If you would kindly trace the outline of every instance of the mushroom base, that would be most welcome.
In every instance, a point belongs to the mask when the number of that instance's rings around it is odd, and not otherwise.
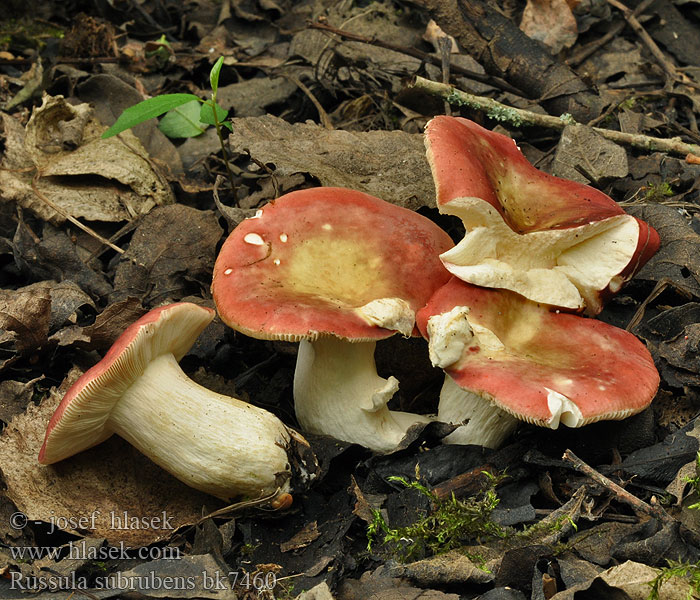
[[[438,412],[438,420],[443,422],[457,424],[469,421],[441,440],[447,444],[473,444],[495,449],[501,446],[506,439],[514,432],[518,424],[518,419],[499,408],[493,403],[474,392],[463,389],[447,374],[441,391]]]
[[[293,445],[290,430],[273,414],[237,399],[215,393],[195,383],[185,375],[171,353],[156,358],[116,404],[106,426],[128,441],[157,464],[188,485],[225,500],[238,497],[256,498],[279,491],[286,492],[290,489],[291,468],[287,450]]]
[[[377,374],[374,359],[375,341],[351,343],[333,337],[324,337],[311,342],[304,340],[300,342],[294,381],[295,414],[303,430],[322,435],[329,435],[343,441],[359,444],[377,452],[387,452],[395,449],[411,426],[417,423],[426,423],[431,420],[421,415],[388,410],[387,404],[398,388],[398,382],[393,376],[386,380]]]

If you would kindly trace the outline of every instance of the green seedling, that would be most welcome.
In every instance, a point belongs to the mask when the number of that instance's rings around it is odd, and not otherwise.
[[[368,526],[368,551],[371,551],[373,544],[382,533],[385,550],[400,560],[409,561],[446,552],[462,546],[466,541],[483,536],[503,538],[506,532],[489,518],[499,502],[495,489],[500,477],[489,476],[489,482],[486,490],[477,496],[463,500],[456,498],[453,493],[449,498],[439,498],[426,487],[417,481],[410,482],[400,477],[392,477],[388,480],[397,482],[430,498],[434,508],[416,522],[406,527],[390,528],[378,510],[373,511],[374,520]]]
[[[211,98],[204,100],[193,94],[181,93],[160,95],[143,101],[124,110],[115,123],[102,135],[102,139],[111,137],[151,119],[165,115],[159,125],[159,129],[169,137],[194,137],[204,132],[208,126],[213,125],[216,129],[222,150],[227,173],[233,190],[234,184],[223,136],[223,128],[233,129],[230,121],[226,121],[229,113],[217,103],[217,95],[219,84],[219,78],[224,58],[220,57],[210,70]]]

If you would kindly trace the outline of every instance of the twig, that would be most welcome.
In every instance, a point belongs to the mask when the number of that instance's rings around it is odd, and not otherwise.
[[[484,489],[486,480],[485,474],[497,476],[497,469],[491,465],[487,464],[472,469],[464,473],[458,475],[441,483],[433,488],[433,493],[437,498],[444,499],[449,498],[453,495],[458,498],[476,494]]]
[[[597,471],[577,457],[571,450],[567,449],[564,453],[562,457],[564,461],[571,463],[576,470],[584,474],[597,483],[613,493],[618,500],[628,505],[637,512],[646,514],[665,523],[675,523],[675,520],[660,506],[651,505],[641,500],[614,482]]]
[[[299,78],[294,75],[286,73],[282,73],[283,76],[293,83],[306,95],[316,108],[321,122],[324,127],[329,130],[333,130],[334,127],[329,116],[321,104],[311,91]]]
[[[88,226],[83,224],[47,197],[38,189],[37,184],[40,174],[38,171],[33,178],[31,184],[33,190],[36,196],[43,202],[61,216],[88,234],[102,243],[108,246],[120,254],[124,254],[124,250],[115,245]]]
[[[139,215],[128,222],[123,226],[109,238],[109,241],[113,243],[134,230],[139,225],[143,215]],[[84,262],[88,265],[95,259],[100,257],[107,249],[101,246],[95,250]]]
[[[633,12],[626,6],[617,0],[607,0],[608,4],[614,7],[620,11],[627,22],[639,37],[671,80],[683,83],[700,90],[700,85],[696,83],[682,73],[679,73],[675,66],[668,60],[658,46],[646,31],[638,20]]]
[[[192,525],[197,526],[210,519],[230,517],[248,508],[270,508],[273,510],[278,510],[286,508],[291,504],[291,495],[285,492],[282,492],[279,488],[272,493],[257,499],[243,501],[225,506],[210,513],[202,517]]]
[[[442,83],[449,84],[450,78],[450,58],[452,46],[452,40],[448,35],[443,35],[438,38],[438,44],[440,52],[442,64],[441,63],[442,75]],[[451,116],[451,107],[448,101],[444,101],[444,111],[446,115]]]
[[[647,306],[669,287],[673,288],[678,294],[691,301],[693,297],[692,293],[681,286],[669,278],[665,277],[656,283],[654,288],[640,305],[628,324],[625,328],[626,331],[633,331],[642,320],[646,311]]]
[[[467,93],[448,85],[436,82],[417,76],[409,85],[425,92],[445,99],[453,105],[464,106],[484,112],[491,118],[507,123],[515,127],[526,125],[538,126],[559,131],[563,130],[566,125],[573,123],[573,119],[565,115],[558,117],[536,113],[526,110],[508,106],[489,98]],[[650,151],[661,151],[683,156],[690,154],[700,156],[700,145],[684,143],[680,138],[661,138],[637,134],[627,133],[595,127],[590,128],[611,141]]]
[[[576,67],[592,54],[600,48],[604,46],[621,32],[628,23],[624,20],[613,25],[609,31],[599,39],[592,42],[565,61],[570,67]],[[636,17],[643,13],[655,0],[643,0],[634,10],[632,14]]]
[[[425,62],[441,67],[442,63],[441,58],[419,50],[415,48],[397,45],[374,38],[368,38],[348,31],[342,30],[321,22],[308,22],[308,28],[314,29],[334,34],[351,41],[355,41],[368,44],[387,49],[413,57]],[[494,77],[466,69],[451,63],[450,68],[453,73],[464,76],[477,81],[491,85],[505,91],[513,93],[519,96],[523,96],[523,92],[500,78]]]

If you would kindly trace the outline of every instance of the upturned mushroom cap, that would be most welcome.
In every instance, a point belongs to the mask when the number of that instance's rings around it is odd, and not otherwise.
[[[313,188],[289,193],[268,204],[255,217],[242,221],[225,242],[215,264],[212,291],[221,319],[231,327],[255,338],[296,341],[330,335],[351,341],[368,341],[389,337],[397,331],[409,336],[414,330],[414,315],[436,289],[450,278],[437,256],[453,245],[448,235],[428,219],[416,213],[360,192],[341,188]]]
[[[439,116],[428,122],[425,134],[427,153],[436,187],[438,207],[442,211],[462,218],[467,233],[463,241],[441,256],[446,268],[460,279],[482,286],[511,289],[535,301],[573,310],[586,309],[591,315],[600,312],[604,301],[634,275],[659,248],[658,233],[645,223],[625,213],[610,197],[591,187],[542,173],[528,162],[510,138],[483,128],[467,119]]]
[[[65,395],[49,422],[38,460],[43,464],[52,464],[98,444],[110,437],[114,431],[105,427],[111,411],[123,394],[153,360],[162,354],[173,354],[178,361],[187,353],[199,335],[215,316],[215,310],[185,302],[172,304],[152,310],[127,328],[110,349],[103,359],[79,378]]]
[[[556,428],[560,421],[571,428],[605,419],[621,419],[641,411],[652,401],[659,383],[659,375],[645,346],[632,334],[597,320],[552,311],[511,291],[480,288],[454,278],[436,293],[418,314],[417,322],[421,332],[429,340],[432,364],[441,366],[460,387],[478,394],[519,419],[538,425]]]

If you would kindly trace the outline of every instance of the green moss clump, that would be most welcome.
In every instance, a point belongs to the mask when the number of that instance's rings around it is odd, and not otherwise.
[[[417,481],[409,482],[399,477],[389,478],[409,488],[413,489],[430,498],[434,509],[409,526],[394,528],[390,528],[378,510],[373,511],[374,519],[367,528],[368,550],[372,549],[373,544],[381,534],[383,547],[393,557],[406,562],[419,559],[426,556],[440,554],[463,546],[467,540],[485,536],[503,538],[506,534],[503,528],[491,520],[491,514],[499,502],[495,488],[502,477],[494,477],[485,472],[489,479],[487,488],[477,496],[465,499],[458,499],[453,495],[448,498],[439,498],[426,487]]]

